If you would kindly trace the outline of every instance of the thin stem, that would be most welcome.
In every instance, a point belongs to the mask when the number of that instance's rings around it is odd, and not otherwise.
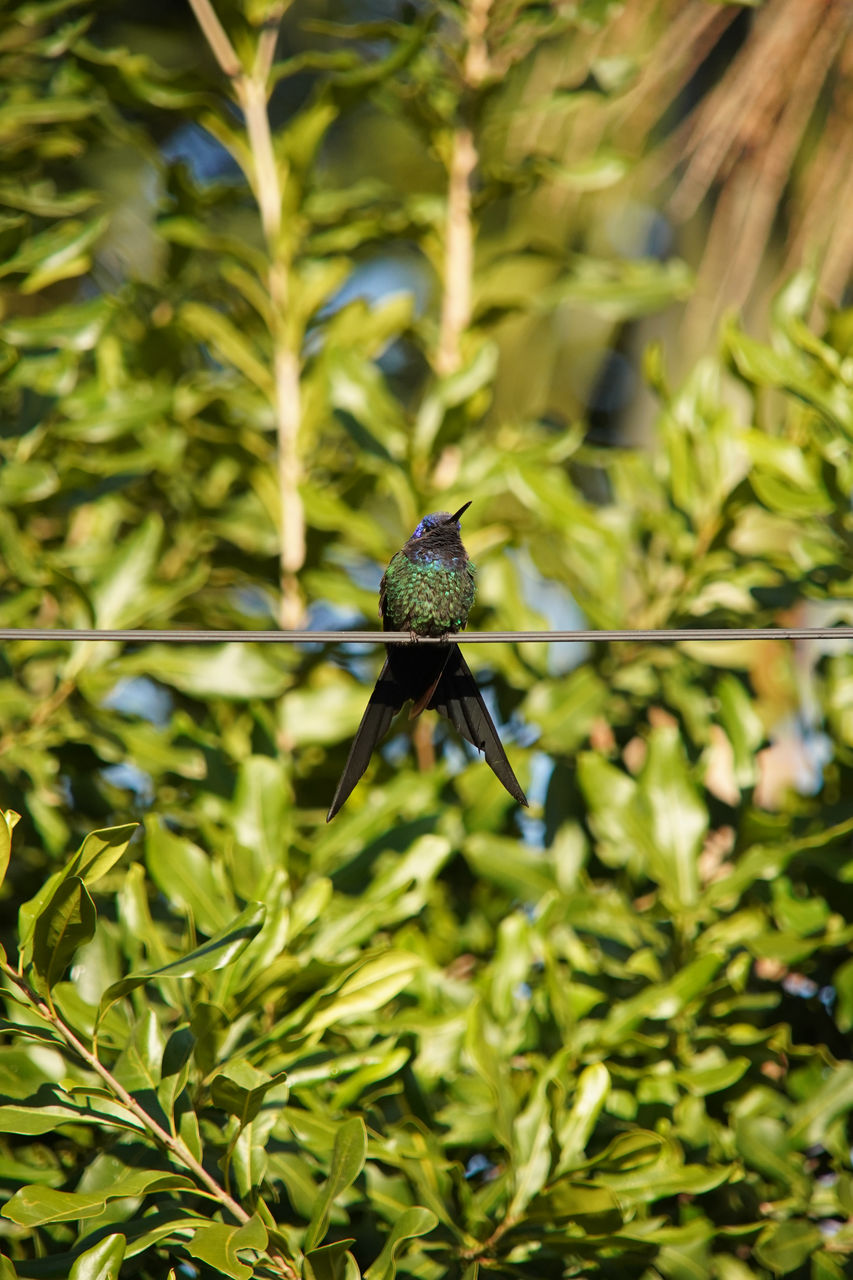
[[[239,59],[209,0],[188,0],[191,8],[212,52],[224,74],[234,80],[241,75],[242,71]]]
[[[281,505],[281,552],[280,557],[281,591],[280,624],[284,629],[298,629],[305,621],[304,607],[298,583],[298,574],[304,563],[306,550],[304,508],[301,495],[302,468],[298,445],[301,413],[300,364],[298,354],[282,342],[275,353],[274,368],[276,392],[276,412],[278,439],[278,476]]]
[[[304,608],[298,585],[298,574],[305,561],[305,519],[301,493],[302,470],[299,448],[301,413],[300,358],[288,335],[287,319],[290,299],[289,260],[282,234],[282,193],[267,108],[267,78],[274,44],[267,40],[264,53],[260,43],[256,60],[256,74],[263,74],[265,79],[244,79],[241,88],[250,146],[254,161],[254,187],[270,257],[269,290],[273,313],[272,333],[275,410],[278,448],[278,483],[281,516],[280,575],[281,595],[279,621],[284,629],[298,628],[304,621]],[[261,38],[262,43],[270,32],[265,30]]]
[[[461,363],[461,336],[470,323],[472,300],[473,248],[470,183],[478,158],[472,131],[466,126],[460,125],[453,132],[449,173],[443,291],[438,345],[435,363],[437,373],[446,376],[456,371]]]
[[[461,336],[470,324],[472,308],[474,247],[474,230],[471,209],[471,183],[479,158],[473,131],[466,123],[459,122],[453,131],[448,169],[448,189],[442,300],[435,368],[439,375],[446,376],[456,371],[462,362]],[[463,65],[463,79],[466,90],[477,91],[489,74],[490,66],[486,34],[492,0],[471,0],[468,9],[465,33],[466,49]]]
[[[258,204],[265,238],[271,251],[276,248],[281,228],[282,195],[268,114],[267,81],[253,73],[252,77],[240,76],[235,86],[244,114],[247,132],[254,165],[253,188]]]
[[[270,81],[280,20],[287,4],[276,5],[259,35],[251,72],[245,72],[209,0],[189,0],[197,21],[222,71],[228,76],[244,117],[252,161],[252,172],[247,174],[258,208],[269,257],[268,289],[273,313],[270,335],[273,351],[274,394],[273,401],[277,432],[278,456],[277,474],[281,515],[280,544],[280,625],[286,629],[298,628],[304,621],[304,606],[297,577],[304,564],[306,548],[304,508],[301,495],[302,469],[299,447],[301,419],[301,368],[298,339],[288,322],[290,310],[290,245],[282,230],[283,185],[269,118]]]
[[[430,772],[435,768],[436,758],[432,729],[430,723],[422,717],[418,717],[412,737],[419,772]]]
[[[49,1003],[39,997],[26,981],[3,959],[0,969],[24,996],[41,1018],[51,1026],[67,1045],[103,1082],[113,1095],[144,1127],[148,1132],[174,1159],[185,1167],[209,1194],[225,1208],[240,1224],[248,1223],[251,1215],[212,1177],[180,1138],[169,1133],[142,1107],[92,1051],[87,1048]],[[286,1258],[271,1249],[268,1255],[281,1274],[289,1280],[297,1280],[297,1273]]]

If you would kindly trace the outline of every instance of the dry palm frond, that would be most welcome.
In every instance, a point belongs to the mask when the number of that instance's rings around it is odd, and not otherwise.
[[[770,250],[783,245],[781,255],[773,254],[772,269],[789,273],[807,260],[817,263],[820,292],[840,303],[853,267],[853,222],[848,213],[853,195],[853,0],[769,0],[750,17],[746,35],[720,76],[703,92],[702,77],[711,80],[723,49],[720,39],[743,10],[696,0],[664,0],[647,10],[647,36],[656,46],[631,90],[614,107],[610,122],[622,144],[645,150],[656,181],[675,180],[668,206],[674,221],[683,222],[710,205],[708,227],[689,319],[694,340],[705,339],[725,306],[746,304],[767,272]],[[700,98],[688,115],[658,145],[648,143],[687,87]],[[620,22],[608,30],[609,49],[619,48]]]

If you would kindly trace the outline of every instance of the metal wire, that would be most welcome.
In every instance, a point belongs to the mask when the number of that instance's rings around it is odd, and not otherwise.
[[[93,642],[116,641],[128,643],[160,642],[186,644],[249,643],[276,644],[336,643],[389,644],[412,643],[413,637],[410,632],[323,630],[250,630],[77,629],[0,627],[0,641],[72,642]],[[467,644],[510,643],[601,643],[610,642],[655,643],[768,640],[852,640],[852,626],[825,626],[804,628],[685,628],[642,630],[492,631],[457,632],[457,638]],[[423,644],[443,643],[444,637],[417,637],[415,642]]]

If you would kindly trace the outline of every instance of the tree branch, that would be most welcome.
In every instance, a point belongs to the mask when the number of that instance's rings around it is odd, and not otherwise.
[[[241,1224],[248,1222],[251,1216],[207,1171],[180,1138],[169,1133],[142,1107],[92,1051],[87,1048],[49,1003],[41,999],[21,975],[4,960],[0,960],[0,968],[7,978],[21,993],[36,1013],[53,1028],[66,1044],[103,1082],[111,1093],[144,1127],[155,1141],[189,1171],[210,1196],[216,1200]],[[275,1250],[269,1249],[269,1257],[285,1280],[298,1280],[298,1274],[289,1261]]]

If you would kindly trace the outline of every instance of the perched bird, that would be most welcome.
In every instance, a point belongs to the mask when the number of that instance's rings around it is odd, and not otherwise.
[[[365,771],[373,751],[406,701],[412,700],[410,719],[432,708],[450,720],[463,737],[485,754],[486,761],[509,793],[524,806],[528,803],[511,767],[495,727],[474,678],[456,644],[422,645],[415,643],[386,645],[387,657],[366,708],[326,818],[327,822],[335,816]],[[474,568],[461,541],[459,520],[471,502],[454,513],[438,512],[427,515],[420,522],[403,548],[393,557],[383,577],[380,590],[379,609],[385,630],[410,631],[414,637],[442,637],[464,628],[475,596]]]

